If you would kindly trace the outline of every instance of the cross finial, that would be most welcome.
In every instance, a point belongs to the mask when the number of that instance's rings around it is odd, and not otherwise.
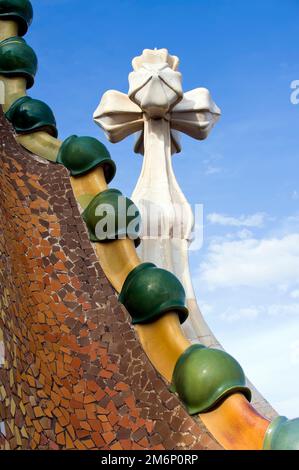
[[[113,90],[105,93],[94,115],[95,122],[104,130],[110,142],[117,142],[134,133],[138,133],[135,151],[144,155],[142,171],[131,198],[140,210],[142,221],[140,256],[143,261],[149,261],[171,271],[180,278],[186,290],[187,302],[190,312],[190,318],[184,325],[184,330],[189,339],[193,340],[197,337],[214,345],[214,340],[201,315],[195,299],[188,265],[188,248],[193,236],[192,232],[194,221],[192,209],[180,188],[173,172],[171,154],[181,151],[177,130],[197,139],[205,139],[220,116],[220,111],[211,98],[209,91],[202,87],[183,94],[182,77],[178,70],[179,62],[178,57],[170,55],[166,49],[145,50],[141,55],[132,60],[133,71],[129,74],[129,93],[125,94]]]
[[[141,55],[133,59],[132,63],[133,71],[129,76],[129,90],[128,95],[114,90],[106,91],[94,115],[94,120],[105,132],[109,140],[114,143],[119,141],[131,134],[140,132],[134,149],[138,153],[144,153],[143,132],[145,120],[162,118],[170,121],[172,146],[172,153],[180,152],[181,148],[176,130],[185,133],[196,139],[201,140],[205,139],[220,116],[221,112],[212,99],[208,90],[204,88],[198,88],[184,94],[182,88],[182,77],[178,71],[179,61],[178,57],[170,55],[166,49],[145,49]]]

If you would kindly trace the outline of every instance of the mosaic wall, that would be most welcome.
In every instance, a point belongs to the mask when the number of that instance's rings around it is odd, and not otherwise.
[[[199,420],[191,418],[152,367],[142,350],[125,310],[121,307],[111,286],[100,268],[80,216],[71,188],[67,170],[60,166],[43,161],[23,151],[14,140],[10,127],[1,114],[0,123],[0,362],[0,449],[169,449],[216,449],[220,448]]]

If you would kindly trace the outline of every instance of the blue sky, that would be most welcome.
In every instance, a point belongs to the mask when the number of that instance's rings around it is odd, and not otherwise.
[[[171,53],[180,57],[185,92],[200,85],[209,88],[215,101],[222,110],[222,118],[206,141],[199,142],[183,136],[183,152],[174,157],[174,168],[181,186],[192,205],[204,204],[205,224],[203,249],[191,253],[192,273],[199,303],[213,330],[229,352],[239,359],[248,375],[280,413],[292,417],[299,416],[299,214],[298,147],[299,105],[290,104],[291,82],[299,79],[298,42],[298,26],[299,4],[298,0],[243,0],[165,0],[137,1],[131,0],[104,2],[97,0],[32,0],[36,18],[26,38],[36,51],[39,59],[39,70],[31,96],[46,101],[55,112],[61,139],[73,134],[96,136],[105,143],[105,137],[92,120],[92,115],[104,91],[111,88],[126,92],[128,88],[127,77],[131,69],[131,60],[145,48],[168,48]],[[132,192],[141,168],[142,158],[133,154],[133,139],[129,138],[116,146],[106,143],[119,169],[113,184],[129,196]]]

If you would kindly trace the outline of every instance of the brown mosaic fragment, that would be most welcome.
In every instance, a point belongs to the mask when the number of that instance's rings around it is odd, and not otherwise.
[[[5,425],[5,435],[0,433],[0,449],[114,449],[212,449],[220,448],[201,423],[189,416],[152,367],[142,350],[127,314],[118,303],[116,295],[102,271],[90,242],[71,189],[68,172],[61,166],[42,161],[21,149],[15,141],[10,127],[1,114],[0,122],[0,329],[5,351],[5,364],[0,367],[0,419]]]

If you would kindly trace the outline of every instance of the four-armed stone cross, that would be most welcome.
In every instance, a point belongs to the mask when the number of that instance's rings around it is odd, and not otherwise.
[[[114,90],[106,91],[94,115],[94,119],[104,131],[111,142],[115,143],[134,133],[138,133],[134,152],[144,154],[142,171],[132,196],[133,200],[141,212],[142,224],[140,255],[143,261],[149,261],[171,271],[180,278],[185,287],[190,316],[183,328],[190,340],[200,339],[206,345],[215,345],[216,341],[204,321],[196,302],[189,271],[188,248],[192,239],[194,220],[192,210],[178,184],[173,171],[171,157],[173,153],[179,153],[181,149],[178,134],[178,130],[198,140],[204,140],[222,113],[212,100],[208,90],[204,88],[198,88],[184,94],[182,88],[182,76],[177,70],[179,62],[177,57],[169,55],[166,49],[144,50],[142,55],[134,59],[132,63],[134,71],[129,75],[129,95]]]

